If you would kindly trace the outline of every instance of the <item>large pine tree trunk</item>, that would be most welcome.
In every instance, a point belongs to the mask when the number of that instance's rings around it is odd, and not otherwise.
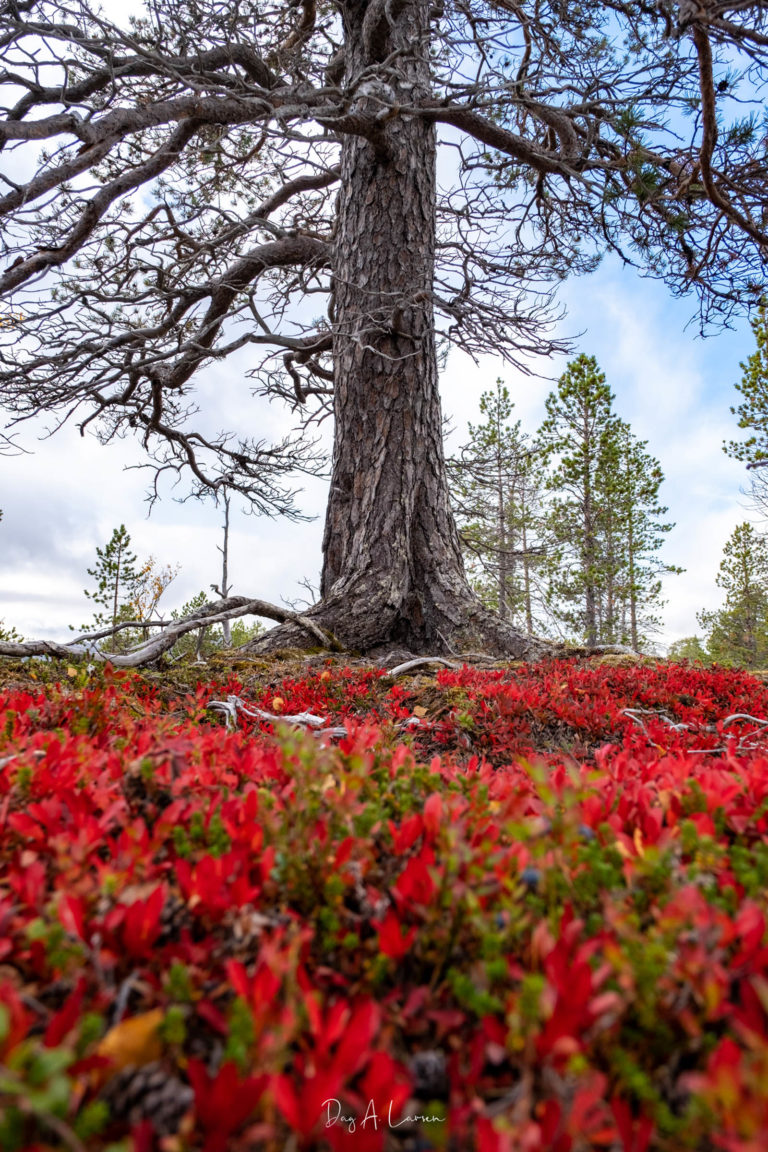
[[[432,299],[436,228],[435,129],[419,118],[398,117],[382,126],[380,141],[349,135],[343,146],[334,253],[332,315],[334,330],[334,441],[332,475],[325,527],[321,601],[308,613],[349,647],[365,652],[392,643],[417,651],[459,650],[473,645],[520,655],[537,650],[526,638],[484,608],[468,587],[449,499],[444,457]],[[403,104],[429,92],[428,47],[430,0],[388,4],[391,19],[386,53],[422,44],[421,52],[407,51],[398,61]],[[364,33],[366,1],[350,0],[345,11],[347,81],[372,60]],[[366,93],[360,111],[376,110],[375,95]]]

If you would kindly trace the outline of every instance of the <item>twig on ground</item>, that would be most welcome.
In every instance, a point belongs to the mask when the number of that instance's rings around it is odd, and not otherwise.
[[[289,715],[271,713],[257,708],[248,708],[238,696],[229,696],[226,701],[210,701],[206,707],[226,714],[226,727],[234,730],[237,726],[237,716],[239,711],[246,715],[270,723],[283,722],[309,728],[333,736],[343,736],[347,734],[345,727],[326,727],[329,719],[307,712]]]
[[[136,972],[134,971],[127,976],[121,983],[117,995],[113,1009],[113,1014],[111,1023],[113,1027],[120,1023],[124,1016],[127,1009],[130,995],[136,981]]]
[[[229,696],[226,701],[212,700],[205,707],[224,714],[226,718],[226,728],[232,730],[236,729],[238,712],[256,719],[273,724],[282,722],[308,728],[322,735],[329,735],[335,737],[347,736],[347,727],[339,726],[327,727],[329,719],[307,712],[295,714],[275,714],[256,708],[248,708],[238,696]],[[398,728],[428,727],[431,722],[424,718],[413,716],[397,725]]]
[[[664,722],[670,728],[677,731],[686,730],[690,730],[691,726],[687,724],[673,721],[664,712],[651,709],[639,709],[626,708],[621,710],[621,714],[627,716],[643,729],[647,736],[648,734],[647,728],[645,724],[640,718],[641,715],[655,716]]]
[[[768,719],[757,717],[750,714],[740,713],[732,714],[715,724],[696,725],[672,721],[666,713],[660,710],[627,708],[621,710],[621,715],[625,715],[641,728],[648,740],[654,742],[641,716],[653,716],[660,720],[670,729],[678,732],[705,733],[717,734],[735,721],[748,721],[758,725],[762,728],[768,727]],[[738,753],[755,746],[756,740],[760,735],[759,731],[746,733],[739,741],[735,751]],[[715,746],[710,748],[693,748],[685,749],[686,754],[721,754],[728,750],[723,746]]]
[[[386,674],[391,677],[395,677],[418,667],[433,664],[437,664],[457,670],[462,666],[454,661],[442,657],[432,656],[421,656],[406,661],[388,670]]]
[[[65,642],[65,647],[69,647],[77,644],[99,640],[116,634],[122,630],[164,627],[170,626],[168,620],[135,620],[122,622],[95,632],[83,633],[79,634],[70,641]]]
[[[761,726],[768,726],[768,719],[761,718],[748,714],[739,713],[730,715],[723,720],[721,724],[722,729],[726,727],[730,724],[738,720],[745,720],[753,722]]]
[[[2,769],[23,754],[22,752],[18,752],[1,759],[0,760],[0,769]],[[31,751],[31,756],[36,759],[43,758],[46,754],[43,750],[39,749]]]

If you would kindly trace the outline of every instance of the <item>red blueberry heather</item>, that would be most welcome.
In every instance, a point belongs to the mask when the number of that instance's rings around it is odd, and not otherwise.
[[[747,1152],[760,1148],[768,1125],[768,739],[768,694],[760,681],[741,672],[670,665],[554,663],[486,672],[468,667],[392,683],[376,670],[329,667],[258,688],[233,678],[176,698],[135,676],[107,673],[83,684],[5,692],[0,747],[0,1146],[10,1152],[59,1147],[167,1152],[253,1152],[283,1149],[400,1149],[404,1131],[426,1148],[514,1152],[667,1152],[708,1148]],[[234,732],[206,704],[232,696],[267,712],[279,697],[284,718],[308,711],[347,733],[338,739],[241,714]]]

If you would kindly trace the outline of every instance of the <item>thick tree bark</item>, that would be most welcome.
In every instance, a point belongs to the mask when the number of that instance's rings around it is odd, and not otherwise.
[[[417,651],[455,650],[477,646],[518,655],[539,653],[535,644],[482,606],[468,585],[450,504],[444,459],[432,299],[436,232],[435,129],[424,118],[398,117],[382,125],[380,140],[348,136],[343,145],[333,258],[334,392],[335,433],[331,484],[325,526],[321,602],[308,613],[350,647],[363,652],[393,643]],[[431,0],[413,0],[389,9],[388,53],[404,50],[397,67],[403,103],[429,94],[428,40]],[[367,3],[350,0],[345,11],[347,81],[370,63],[371,42],[364,29]],[[288,638],[292,630],[281,628],[253,646],[262,649]],[[376,111],[375,91],[363,96],[365,112]]]

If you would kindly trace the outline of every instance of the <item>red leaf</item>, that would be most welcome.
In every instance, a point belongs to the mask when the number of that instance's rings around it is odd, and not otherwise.
[[[4,1006],[8,1013],[9,1019],[7,1033],[0,1040],[0,1059],[4,1059],[27,1035],[32,1022],[32,1016],[25,1008],[14,986],[10,982],[6,981],[0,984],[0,1004]]]
[[[393,887],[393,893],[400,906],[406,906],[410,904],[425,906],[430,903],[436,891],[436,887],[428,870],[424,855],[424,849],[422,855],[410,858],[404,870],[400,875]],[[429,854],[431,858],[431,848]]]
[[[335,1073],[346,1081],[352,1078],[365,1064],[369,1058],[371,1045],[380,1025],[380,1009],[374,1001],[368,1000],[357,1006],[353,1011],[333,1059],[332,1066]]]
[[[398,1115],[410,1096],[411,1087],[410,1078],[406,1070],[396,1063],[390,1055],[383,1051],[374,1051],[361,1081],[361,1091],[364,1100],[392,1101],[392,1116]]]
[[[304,1077],[297,1089],[288,1076],[282,1075],[275,1077],[273,1081],[273,1090],[276,1103],[292,1130],[306,1139],[318,1125],[327,1120],[327,1101],[338,1098],[341,1087],[341,1078],[327,1069],[318,1071],[315,1075]]]
[[[388,821],[388,826],[393,839],[394,851],[398,854],[403,854],[412,846],[423,832],[424,824],[421,814],[415,813],[406,819],[399,827],[392,821]]]
[[[645,1152],[648,1148],[655,1129],[653,1121],[648,1117],[641,1117],[637,1121],[633,1120],[629,1103],[621,1098],[616,1098],[611,1103],[611,1107],[622,1142],[623,1152]]]
[[[225,1062],[214,1077],[210,1075],[202,1061],[190,1059],[188,1063],[188,1076],[194,1092],[197,1120],[206,1134],[206,1149],[215,1150],[225,1147],[226,1138],[244,1123],[253,1112],[267,1086],[268,1079],[267,1075],[240,1079],[235,1063]]]
[[[405,955],[410,949],[416,934],[416,928],[414,927],[404,933],[399,920],[394,910],[390,907],[384,920],[378,925],[379,937],[379,949],[381,953],[396,960]]]
[[[57,1047],[79,1021],[80,1017],[86,984],[85,976],[81,976],[74,991],[66,1000],[62,1008],[51,1018],[46,1029],[43,1042],[45,1047]]]
[[[59,918],[66,931],[82,940],[85,940],[85,927],[84,906],[82,898],[66,895],[62,898],[59,908]]]
[[[152,948],[161,930],[161,918],[165,897],[163,886],[158,886],[146,900],[136,900],[127,907],[123,924],[123,942],[129,955],[138,959],[144,959],[151,955]]]
[[[441,795],[434,791],[427,799],[424,806],[424,824],[431,840],[435,839],[439,831],[443,817],[443,803]]]

